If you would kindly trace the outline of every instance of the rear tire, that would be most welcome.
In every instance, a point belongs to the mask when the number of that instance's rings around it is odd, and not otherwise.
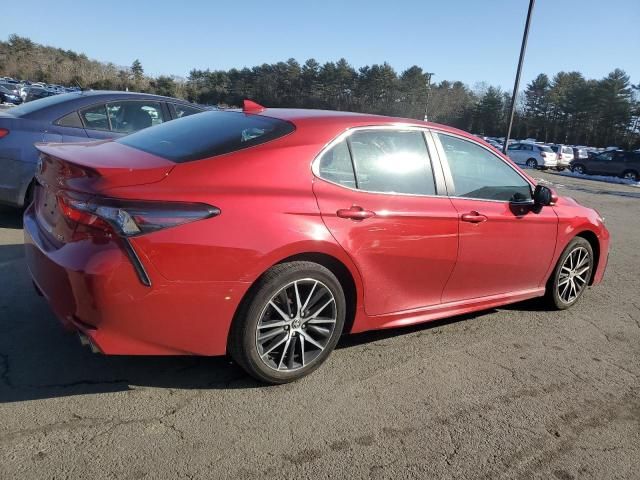
[[[229,335],[228,350],[232,358],[249,374],[261,382],[279,384],[291,382],[310,374],[323,363],[336,346],[344,325],[346,309],[345,295],[339,281],[330,270],[314,262],[297,261],[276,265],[266,272],[252,288],[238,311]]]
[[[594,261],[593,250],[589,242],[581,237],[575,237],[567,246],[562,253],[547,284],[545,298],[548,305],[556,309],[563,310],[571,307],[580,299],[590,282],[593,271]]]
[[[572,171],[579,174],[586,174],[587,172],[587,171],[584,165],[580,164],[577,164],[572,167]]]
[[[622,174],[622,178],[629,180],[635,181],[637,182],[639,177],[638,172],[631,170],[627,170]]]
[[[538,168],[538,164],[536,160],[532,158],[531,158],[526,161],[526,166],[529,168],[533,169],[537,169]]]

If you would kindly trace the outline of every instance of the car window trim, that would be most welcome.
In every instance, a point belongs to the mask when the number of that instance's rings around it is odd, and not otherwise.
[[[314,158],[311,163],[311,170],[314,176],[318,179],[345,189],[367,194],[390,195],[433,198],[447,198],[447,193],[443,171],[438,166],[440,162],[436,154],[433,139],[430,139],[430,133],[428,127],[417,126],[413,125],[393,124],[395,125],[372,125],[352,127],[348,128],[325,145]],[[432,170],[433,178],[434,182],[435,194],[419,194],[395,192],[382,192],[350,187],[327,179],[321,176],[319,170],[319,166],[320,160],[324,153],[332,148],[341,141],[345,140],[349,149],[354,176],[357,185],[357,178],[354,161],[351,152],[350,142],[346,140],[355,132],[364,130],[401,130],[405,131],[409,130],[422,132]]]
[[[532,195],[535,186],[531,181],[512,164],[483,145],[467,137],[455,133],[437,129],[432,129],[434,139],[437,151],[440,158],[440,162],[445,173],[446,184],[448,193],[450,190],[454,195],[448,194],[448,197],[452,199],[461,199],[497,203],[511,203],[510,201],[470,197],[455,196],[455,185],[446,154],[439,137],[439,134],[448,135],[471,143],[482,148],[501,161],[509,167],[527,183],[530,187]]]

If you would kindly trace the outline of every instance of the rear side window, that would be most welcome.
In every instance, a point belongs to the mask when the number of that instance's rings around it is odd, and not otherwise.
[[[538,146],[538,149],[545,152],[550,153],[554,152],[555,151],[551,148],[547,146]],[[556,148],[556,153],[557,151],[557,146]]]
[[[356,182],[350,155],[346,141],[342,140],[323,153],[319,161],[319,171],[320,177],[327,180],[347,187],[356,188]]]
[[[194,114],[200,113],[204,110],[190,106],[181,104],[172,104],[173,109],[175,118],[180,118],[188,116]]]
[[[109,121],[107,117],[107,111],[105,103],[100,105],[94,106],[81,111],[80,115],[85,128],[95,130],[110,130]]]
[[[144,101],[122,101],[107,103],[107,109],[111,130],[120,133],[131,133],[153,126],[158,125],[164,122],[164,118],[160,102]]]
[[[435,186],[426,144],[423,133],[415,130],[402,131],[398,130],[377,129],[356,131],[348,138],[356,174],[358,189],[374,192],[431,195],[435,195]]]
[[[74,111],[61,118],[56,122],[57,125],[66,127],[83,128],[83,124],[77,111]]]
[[[293,132],[295,128],[291,123],[270,117],[226,111],[210,111],[197,115],[192,115],[159,125],[153,128],[142,130],[117,140],[117,142],[179,163],[225,154],[271,141]]]

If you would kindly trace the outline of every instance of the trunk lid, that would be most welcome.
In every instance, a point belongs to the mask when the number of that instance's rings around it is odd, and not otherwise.
[[[61,245],[72,240],[76,226],[65,214],[65,198],[84,200],[112,188],[147,184],[162,181],[176,165],[172,162],[110,141],[100,142],[65,144],[37,144],[36,147],[41,153],[36,173],[37,185],[34,192],[34,207],[38,222],[49,235],[52,242]]]
[[[36,144],[36,148],[41,152],[41,158],[36,173],[37,180],[43,185],[52,189],[60,189],[90,193],[99,193],[111,188],[148,184],[163,180],[175,166],[174,162],[110,141],[101,142]]]

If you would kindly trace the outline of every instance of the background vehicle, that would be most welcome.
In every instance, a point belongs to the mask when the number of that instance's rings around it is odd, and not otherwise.
[[[29,102],[56,95],[56,93],[48,88],[35,85],[31,85],[28,89],[26,93],[25,102]]]
[[[2,87],[6,90],[12,95],[15,96],[20,97],[20,92],[19,85],[15,83],[4,82],[0,82],[0,87]]]
[[[608,253],[608,233],[597,213],[534,183],[503,155],[471,135],[448,127],[412,120],[341,112],[265,109],[248,102],[244,111],[212,111],[179,119],[110,142],[42,145],[35,199],[24,215],[26,259],[34,281],[62,322],[79,332],[100,351],[112,354],[180,354],[221,355],[227,352],[254,377],[273,384],[292,381],[313,371],[326,359],[343,331],[356,332],[418,323],[545,295],[550,306],[562,309],[575,304],[587,285],[601,281]]]
[[[585,147],[573,147],[574,161],[576,160],[585,159],[589,158],[588,149]]]
[[[14,91],[11,91],[0,85],[0,103],[9,103],[17,105],[22,103],[22,98],[14,93]]]
[[[572,171],[582,174],[592,174],[612,176],[618,176],[630,180],[636,181],[640,180],[640,153],[617,150],[609,150],[586,159],[582,158],[572,162],[571,167]]]
[[[3,180],[0,184],[0,203],[21,207],[27,203],[38,157],[38,153],[33,144],[37,142],[74,142],[115,138],[185,115],[202,112],[205,108],[177,99],[146,94],[123,92],[90,91],[57,95],[27,103],[0,113],[0,169],[3,173]]]
[[[550,145],[550,148],[556,153],[557,157],[557,170],[561,171],[569,167],[570,163],[574,159],[574,155],[573,148],[565,145]]]
[[[557,156],[552,149],[545,145],[540,145],[528,142],[519,142],[509,145],[507,152],[508,156],[517,164],[526,166],[529,168],[553,168],[557,166]]]

